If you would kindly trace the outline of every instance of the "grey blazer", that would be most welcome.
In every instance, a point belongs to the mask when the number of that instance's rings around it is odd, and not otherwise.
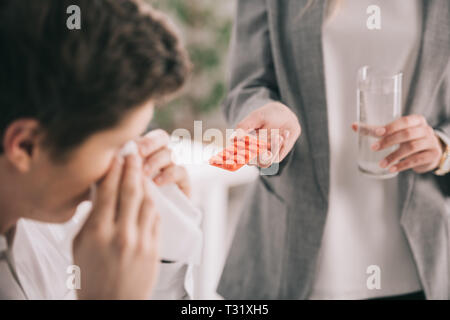
[[[280,101],[291,108],[299,118],[302,134],[291,153],[281,164],[279,173],[274,176],[261,176],[253,186],[237,229],[218,289],[219,294],[232,299],[307,299],[310,292],[328,208],[329,178],[329,153],[328,126],[321,41],[321,29],[326,1],[318,0],[302,17],[298,16],[309,0],[239,0],[231,51],[231,65],[230,90],[225,103],[225,112],[230,124],[234,125],[251,111],[271,101]],[[450,174],[439,180],[431,173],[419,174],[409,170],[399,174],[401,224],[410,246],[427,299],[450,299],[450,245],[449,238],[450,216],[445,203],[446,197],[439,184],[450,185]],[[406,114],[423,114],[433,128],[442,130],[450,137],[450,0],[424,0],[423,27],[420,51],[407,103]]]

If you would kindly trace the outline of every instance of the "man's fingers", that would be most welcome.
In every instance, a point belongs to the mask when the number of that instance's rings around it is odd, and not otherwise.
[[[392,122],[385,126],[384,127],[386,131],[385,131],[384,135],[390,135],[398,131],[403,130],[410,127],[415,127],[421,125],[426,125],[427,123],[426,119],[421,115],[417,114],[412,114],[414,115],[410,115],[402,117]]]
[[[125,162],[125,166],[120,190],[119,203],[119,208],[116,219],[118,223],[126,227],[136,222],[142,201],[143,195],[143,186],[142,163],[140,156],[132,154],[127,156]]]
[[[155,177],[154,182],[158,185],[164,185],[172,183],[176,183],[181,190],[188,196],[190,196],[190,186],[188,174],[185,168],[180,166],[172,165],[164,169]]]
[[[143,239],[146,244],[149,245],[152,238],[153,226],[157,218],[157,213],[153,202],[151,193],[147,183],[144,183],[143,190],[144,188],[144,197],[141,206],[139,214],[138,223],[138,227],[140,230]]]
[[[145,161],[144,166],[144,173],[148,176],[152,178],[156,176],[160,171],[172,164],[172,153],[170,149],[166,148],[162,148],[157,151],[150,157],[144,160]]]
[[[152,225],[152,235],[154,240],[159,240],[161,231],[161,217],[159,213],[155,211],[154,217]]]
[[[104,224],[107,220],[113,222],[116,209],[117,209],[119,186],[122,173],[123,163],[123,159],[117,155],[113,160],[110,170],[103,180],[96,186],[95,197],[93,200],[93,209],[85,224],[94,223]]]
[[[158,261],[160,260],[160,249],[161,229],[161,217],[159,213],[155,211],[153,217],[151,224],[151,232],[150,236],[151,236],[152,247],[154,248],[155,252],[155,260]]]
[[[140,153],[143,158],[147,157],[152,154],[156,151],[168,145],[170,141],[170,137],[169,137],[168,133],[160,129],[156,129],[158,130],[153,130],[137,140],[137,145],[138,143]]]
[[[178,166],[174,166],[173,164],[165,168],[156,176],[155,175],[154,182],[158,185],[163,185],[171,183],[175,183],[182,179],[182,174],[181,170],[178,170]]]

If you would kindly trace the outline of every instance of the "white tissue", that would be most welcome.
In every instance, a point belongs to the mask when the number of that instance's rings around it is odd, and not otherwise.
[[[193,206],[191,202],[181,191],[175,184],[171,184],[159,187],[148,177],[147,181],[155,207],[161,218],[161,229],[160,250],[161,258],[165,260],[194,264],[199,264],[201,258],[202,240],[202,234],[199,226],[201,218],[201,214],[199,210]],[[133,141],[129,141],[123,148],[120,153],[123,157],[129,154],[139,154],[137,144]]]

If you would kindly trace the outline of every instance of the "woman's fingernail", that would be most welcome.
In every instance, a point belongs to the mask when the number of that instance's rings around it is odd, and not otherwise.
[[[381,135],[385,134],[386,130],[384,127],[379,127],[381,128],[377,128],[376,131],[375,131],[378,136],[383,136]]]
[[[288,139],[290,135],[290,131],[286,130],[285,130],[283,134],[284,138],[287,140]]]
[[[388,170],[391,172],[396,172],[397,171],[397,167],[395,166],[392,167]]]
[[[383,159],[380,163],[380,167],[383,168],[387,167],[388,163],[389,162],[385,159]]]
[[[375,151],[378,150],[380,146],[379,142],[377,142],[373,144],[371,148],[373,148],[371,149]]]

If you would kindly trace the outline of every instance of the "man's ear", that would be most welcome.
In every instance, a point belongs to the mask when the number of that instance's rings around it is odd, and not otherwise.
[[[41,139],[41,135],[39,133],[41,128],[38,121],[34,119],[19,119],[10,124],[5,131],[3,139],[3,143],[4,155],[15,168],[21,172],[26,172],[30,169],[33,156],[35,156],[38,151]]]

